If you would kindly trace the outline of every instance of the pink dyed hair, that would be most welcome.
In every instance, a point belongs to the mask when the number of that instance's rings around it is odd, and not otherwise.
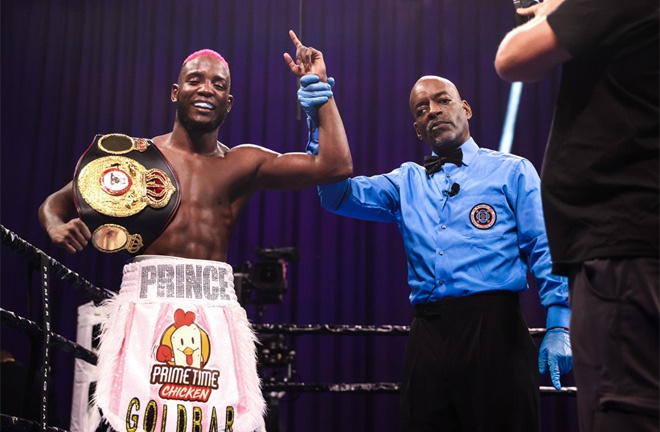
[[[212,57],[217,59],[222,62],[229,72],[229,67],[228,63],[224,58],[224,57],[215,51],[210,49],[202,49],[191,54],[183,61],[182,66],[198,57],[205,56]]]

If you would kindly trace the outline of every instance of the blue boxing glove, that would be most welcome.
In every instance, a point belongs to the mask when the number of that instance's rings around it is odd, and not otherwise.
[[[327,102],[329,98],[333,95],[331,89],[335,82],[333,78],[328,78],[328,83],[321,82],[318,76],[313,74],[303,75],[300,80],[301,86],[297,93],[300,104],[307,114],[307,122],[309,130],[309,140],[306,149],[307,154],[318,154],[318,127],[319,123],[317,107]]]
[[[570,372],[573,366],[572,361],[572,351],[569,333],[565,328],[550,328],[543,339],[539,352],[538,362],[539,366],[539,373],[544,374],[548,370],[554,387],[558,390],[561,390],[560,375]]]

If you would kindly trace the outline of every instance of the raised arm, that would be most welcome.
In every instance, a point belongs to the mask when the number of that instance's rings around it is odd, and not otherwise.
[[[540,80],[554,69],[572,58],[571,54],[560,44],[546,18],[548,14],[555,10],[564,0],[546,0],[546,1],[524,9],[518,9],[517,13],[527,16],[535,16],[532,20],[510,31],[503,39],[498,49],[495,60],[495,68],[499,76],[503,79],[510,82],[518,81],[531,82]]]
[[[318,121],[319,147],[317,155],[298,153],[287,153],[268,158],[260,165],[256,177],[257,183],[263,187],[273,189],[296,189],[343,180],[352,174],[352,160],[343,123],[334,99],[330,91],[328,100],[318,107]],[[326,67],[322,52],[313,48],[304,46],[298,39],[292,30],[289,34],[296,48],[296,59],[295,63],[288,53],[283,54],[285,61],[292,73],[299,78],[311,74],[318,76],[320,82],[324,83],[328,82]]]
[[[70,219],[75,213],[75,205],[73,199],[73,189],[72,181],[65,186],[47,197],[40,207],[38,213],[40,224],[47,233],[54,244],[72,253],[82,250],[87,244],[91,237],[91,233],[87,226],[78,218]]]

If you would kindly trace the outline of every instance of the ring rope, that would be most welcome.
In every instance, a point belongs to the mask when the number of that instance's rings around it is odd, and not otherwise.
[[[305,325],[287,324],[252,324],[253,329],[258,333],[267,334],[283,334],[298,335],[303,334],[326,335],[407,335],[409,332],[409,326],[384,325],[380,326],[367,325],[369,326],[354,325],[356,326],[342,325],[314,324]]]
[[[26,318],[20,316],[11,311],[6,310],[0,307],[0,322],[1,322],[24,332],[29,336],[36,339],[43,339],[43,330],[38,324]],[[50,332],[51,338],[50,345],[59,349],[91,364],[96,365],[97,357],[93,352],[88,350],[80,345],[56,333]]]
[[[21,418],[0,413],[0,430],[5,431],[29,431],[31,432],[40,428],[39,423],[29,420]],[[53,426],[47,426],[44,430],[51,432],[67,432],[66,430]]]
[[[398,335],[406,336],[410,330],[410,326],[390,325],[383,325],[379,326],[367,325],[368,326],[356,325],[352,326],[348,325],[308,324],[309,325],[286,324],[257,324],[253,323],[252,326],[255,332],[262,334],[279,334],[300,335],[304,334],[325,335]],[[540,336],[546,333],[546,328],[529,328],[530,335],[535,336]]]
[[[262,390],[265,392],[330,392],[353,393],[395,393],[399,392],[400,384],[383,382],[379,383],[352,383],[330,384],[288,382],[262,382]],[[539,386],[540,395],[555,395],[572,396],[577,393],[577,387],[562,387],[560,391],[551,386]]]
[[[97,303],[109,298],[113,295],[112,291],[100,288],[94,285],[56,260],[46,254],[0,224],[0,239],[4,245],[8,246],[12,250],[32,263],[40,264],[40,257],[43,256],[48,259],[52,274],[71,284],[75,288]]]

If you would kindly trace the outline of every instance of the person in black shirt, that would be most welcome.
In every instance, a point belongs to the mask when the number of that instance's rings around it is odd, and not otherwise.
[[[542,173],[542,197],[554,273],[568,276],[572,314],[570,328],[574,349],[574,366],[581,431],[657,431],[659,403],[659,313],[660,197],[659,96],[659,8],[657,0],[549,0],[518,12],[534,19],[510,31],[501,43],[494,63],[498,74],[507,81],[538,81],[562,64],[561,83]]]

